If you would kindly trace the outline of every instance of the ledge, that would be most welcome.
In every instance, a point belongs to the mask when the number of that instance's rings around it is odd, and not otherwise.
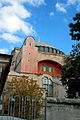
[[[75,105],[73,104],[77,105],[80,105],[80,99],[74,99],[62,98],[54,98],[50,97],[48,98],[47,96],[47,103],[52,104],[52,103],[55,104],[64,104]]]

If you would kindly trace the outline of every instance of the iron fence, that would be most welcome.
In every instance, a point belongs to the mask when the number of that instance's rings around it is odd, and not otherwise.
[[[0,120],[23,120],[21,119],[26,120],[46,120],[46,100],[42,98],[40,98],[34,97],[36,98],[25,96],[27,97],[19,96],[1,96],[0,99]]]

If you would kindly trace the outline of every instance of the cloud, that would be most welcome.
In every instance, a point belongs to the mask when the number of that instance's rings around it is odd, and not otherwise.
[[[28,9],[24,7],[24,3],[28,3],[29,4],[37,7],[43,4],[45,4],[44,0],[0,0],[0,32],[1,36],[0,38],[4,38],[3,39],[13,43],[20,42],[21,39],[17,36],[14,35],[20,32],[23,36],[23,34],[27,36],[28,35],[35,35],[36,33],[36,32],[33,27],[28,21],[27,23],[27,19],[29,19],[30,18],[32,14],[27,10]]]
[[[27,24],[25,24],[24,19],[24,18],[28,18],[31,17],[31,13],[27,11],[24,7],[24,6],[16,4],[12,6],[5,6],[1,8],[0,9],[0,31],[6,31],[12,33],[14,33],[20,31],[24,32],[25,30],[29,30]],[[24,33],[30,33],[30,31],[28,32],[28,31]],[[32,34],[32,31],[31,32]]]
[[[0,49],[0,53],[5,54],[9,53],[8,52],[8,49]]]
[[[29,4],[37,7],[43,4],[45,4],[45,1],[43,0],[0,0],[2,4],[3,3],[8,3],[13,4],[17,3],[19,4],[28,3]]]
[[[50,12],[50,16],[54,16],[54,12]]]
[[[80,0],[68,0],[67,2],[67,6],[71,5],[75,5],[76,6],[76,10],[79,11],[80,11]]]
[[[76,1],[80,1],[78,0],[68,0],[67,3],[67,5],[71,5],[72,3],[72,5],[76,3]]]
[[[67,12],[65,8],[64,9],[64,5],[60,3],[56,3],[56,9],[61,12],[66,13]]]
[[[76,10],[79,11],[80,11],[80,2],[77,6]]]
[[[66,10],[68,6],[72,6],[75,5],[76,6],[76,10],[79,11],[80,11],[80,0],[67,0],[65,4],[61,3],[56,3],[56,9],[59,11],[66,13],[68,11]]]
[[[3,33],[0,38],[4,39],[9,42],[12,43],[18,42],[22,42],[21,38],[20,38],[17,36],[7,33]]]
[[[25,1],[34,6],[39,6],[46,3],[45,2],[44,0],[25,0]]]

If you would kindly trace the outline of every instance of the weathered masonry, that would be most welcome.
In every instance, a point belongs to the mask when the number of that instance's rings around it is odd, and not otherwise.
[[[80,120],[80,99],[67,99],[63,98],[65,99],[57,98],[47,98],[47,102],[45,103],[47,103],[46,110],[46,116],[47,120]]]
[[[26,38],[21,48],[15,48],[12,52],[13,57],[12,60],[11,67],[11,71],[14,71],[20,74],[22,73],[27,74],[29,75],[27,76],[31,76],[31,74],[33,74],[38,78],[37,76],[40,75],[43,77],[41,79],[37,79],[38,82],[39,80],[41,84],[39,84],[41,87],[45,88],[47,96],[48,95],[53,96],[53,89],[54,89],[53,87],[57,85],[58,87],[59,85],[58,89],[57,87],[55,88],[59,91],[54,90],[57,97],[59,93],[64,88],[63,87],[61,84],[60,80],[61,76],[61,70],[63,65],[65,64],[64,59],[64,58],[66,55],[61,51],[48,44],[44,43],[41,43],[38,39],[38,42],[35,42],[35,39],[32,37],[30,36]],[[62,88],[61,90],[61,85],[62,87]]]

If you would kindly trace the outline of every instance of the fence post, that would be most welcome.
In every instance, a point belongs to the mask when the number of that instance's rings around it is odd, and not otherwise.
[[[46,113],[47,103],[47,99],[45,97],[45,113],[44,111],[45,116],[44,120],[46,120]]]

